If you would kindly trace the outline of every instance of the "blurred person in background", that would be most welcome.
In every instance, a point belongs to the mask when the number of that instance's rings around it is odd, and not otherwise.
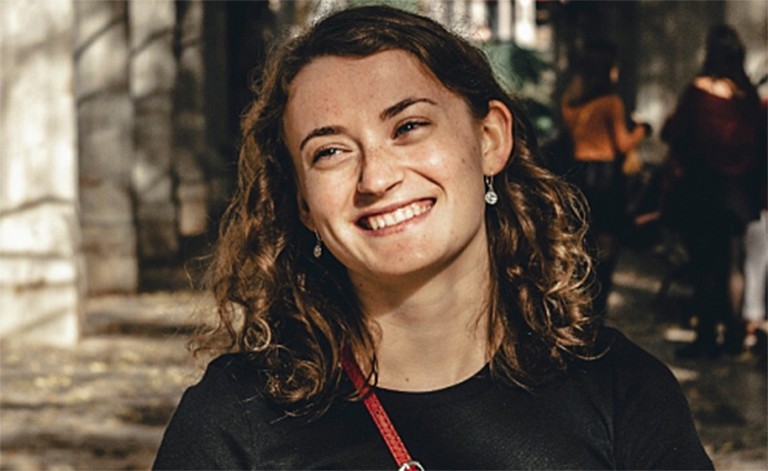
[[[626,182],[624,173],[635,172],[639,157],[635,150],[640,141],[650,135],[651,129],[647,123],[638,123],[630,130],[627,126],[625,105],[614,89],[619,77],[619,68],[617,50],[614,44],[606,40],[594,39],[586,43],[582,52],[575,62],[571,72],[569,81],[561,100],[561,112],[571,140],[573,165],[565,174],[585,195],[590,207],[592,236],[597,246],[597,277],[600,287],[595,303],[595,309],[599,312],[604,312],[612,285],[612,277],[618,258],[620,233],[627,223],[626,204]]]
[[[201,381],[185,392],[165,434],[154,465],[155,469],[709,469],[713,468],[699,441],[684,395],[668,368],[603,322],[591,309],[591,260],[583,244],[586,231],[583,202],[570,186],[541,167],[536,138],[520,104],[501,89],[483,52],[428,18],[388,7],[361,7],[335,12],[283,46],[267,65],[255,102],[244,117],[237,192],[226,214],[211,275],[220,321],[217,329],[201,339],[200,351],[229,352],[213,360]]]
[[[746,228],[745,235],[744,288],[744,301],[742,311],[743,318],[746,323],[745,342],[750,349],[754,348],[759,356],[765,357],[765,336],[766,306],[768,302],[767,284],[768,260],[768,212],[764,207],[760,212],[759,218],[749,223]]]
[[[742,352],[745,328],[740,314],[744,287],[743,269],[744,237],[746,224],[759,217],[760,199],[759,182],[766,177],[757,171],[758,153],[764,152],[765,114],[761,112],[757,91],[744,71],[745,49],[736,31],[727,25],[712,27],[707,36],[705,59],[701,70],[683,92],[674,111],[665,124],[661,136],[669,144],[672,172],[675,177],[665,204],[665,220],[672,221],[680,233],[689,254],[694,287],[693,315],[697,317],[695,342],[676,350],[680,358],[706,357],[713,358],[724,352],[736,354]],[[718,342],[718,324],[725,326],[724,342]]]
[[[760,362],[764,367],[768,352],[766,346],[766,313],[768,305],[768,125],[761,128],[762,133],[758,137],[759,150],[757,164],[753,180],[754,188],[750,189],[758,196],[759,217],[749,222],[746,227],[745,234],[744,281],[744,299],[742,311],[743,318],[746,323],[746,335],[745,344],[758,355]],[[768,99],[762,91],[761,109],[763,122],[768,122]],[[768,74],[758,82],[758,90],[763,90],[768,87]]]

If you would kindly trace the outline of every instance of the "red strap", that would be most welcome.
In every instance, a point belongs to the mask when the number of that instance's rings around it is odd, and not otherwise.
[[[423,470],[422,466],[412,459],[400,437],[375,393],[366,382],[364,377],[353,357],[349,348],[345,347],[342,352],[342,365],[353,384],[364,397],[364,404],[375,423],[382,437],[386,443],[400,471]]]

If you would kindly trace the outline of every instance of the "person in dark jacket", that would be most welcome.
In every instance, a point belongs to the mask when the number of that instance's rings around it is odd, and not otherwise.
[[[742,258],[744,229],[749,221],[758,217],[760,193],[755,179],[765,179],[765,175],[756,175],[757,158],[766,126],[756,89],[750,82],[743,68],[745,49],[735,30],[727,25],[712,27],[708,34],[705,60],[702,69],[683,93],[674,112],[665,123],[661,136],[670,146],[676,178],[667,199],[665,219],[680,232],[690,256],[691,272],[694,277],[694,314],[698,319],[695,342],[676,351],[679,357],[717,357],[720,352],[739,353],[743,348],[744,326],[739,316],[743,292]],[[719,323],[726,328],[724,344],[717,341]]]
[[[229,352],[213,360],[201,381],[186,391],[165,433],[153,467],[161,469],[709,469],[713,468],[700,443],[683,393],[668,369],[591,312],[591,260],[583,246],[585,207],[568,185],[539,166],[536,139],[520,104],[503,91],[482,52],[429,18],[388,7],[368,6],[335,12],[283,46],[267,67],[255,102],[243,118],[238,190],[227,213],[210,276],[221,322],[199,349]]]

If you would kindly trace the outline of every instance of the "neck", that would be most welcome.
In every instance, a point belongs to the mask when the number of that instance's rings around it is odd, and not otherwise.
[[[412,280],[408,283],[390,284],[358,284],[358,294],[369,325],[377,340],[376,346],[378,385],[384,388],[403,391],[430,391],[454,385],[470,377],[482,368],[488,360],[488,316],[489,266],[487,252],[483,252],[481,260],[485,263],[476,263],[467,269],[449,269],[425,280]]]

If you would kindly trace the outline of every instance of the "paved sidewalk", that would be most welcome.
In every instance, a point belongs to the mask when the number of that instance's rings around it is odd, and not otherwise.
[[[143,294],[139,296],[107,296],[90,300],[85,308],[88,332],[76,350],[40,348],[31,351],[4,346],[0,363],[0,470],[149,469],[165,425],[184,388],[196,381],[200,372],[192,362],[184,346],[195,325],[191,312],[202,312],[209,303],[206,297],[197,292]]]
[[[650,252],[624,249],[614,280],[616,287],[609,300],[610,306],[609,322],[617,326],[630,338],[669,365],[685,392],[691,407],[702,442],[718,470],[768,470],[768,385],[765,367],[756,358],[744,355],[737,357],[724,355],[716,360],[679,360],[674,357],[674,349],[693,339],[695,333],[680,328],[680,322],[691,295],[690,285],[673,284],[668,296],[661,299],[657,297],[666,269],[662,260]]]
[[[69,350],[42,348],[27,350],[3,346],[0,351],[0,470],[149,469],[164,427],[184,388],[195,382],[203,370],[191,360],[184,346],[198,318],[210,310],[210,300],[199,292],[147,293],[139,296],[108,296],[89,300],[86,311],[88,334],[77,349]],[[662,303],[655,299],[664,269],[661,261],[645,252],[625,250],[616,277],[617,290],[611,295],[612,321],[630,337],[669,364],[687,392],[703,440],[718,469],[747,470],[768,470],[766,419],[766,373],[758,370],[755,361],[725,357],[717,361],[674,361],[671,354],[675,345],[664,337],[690,335],[675,328],[678,305],[685,300],[685,290],[672,289],[672,296]]]

